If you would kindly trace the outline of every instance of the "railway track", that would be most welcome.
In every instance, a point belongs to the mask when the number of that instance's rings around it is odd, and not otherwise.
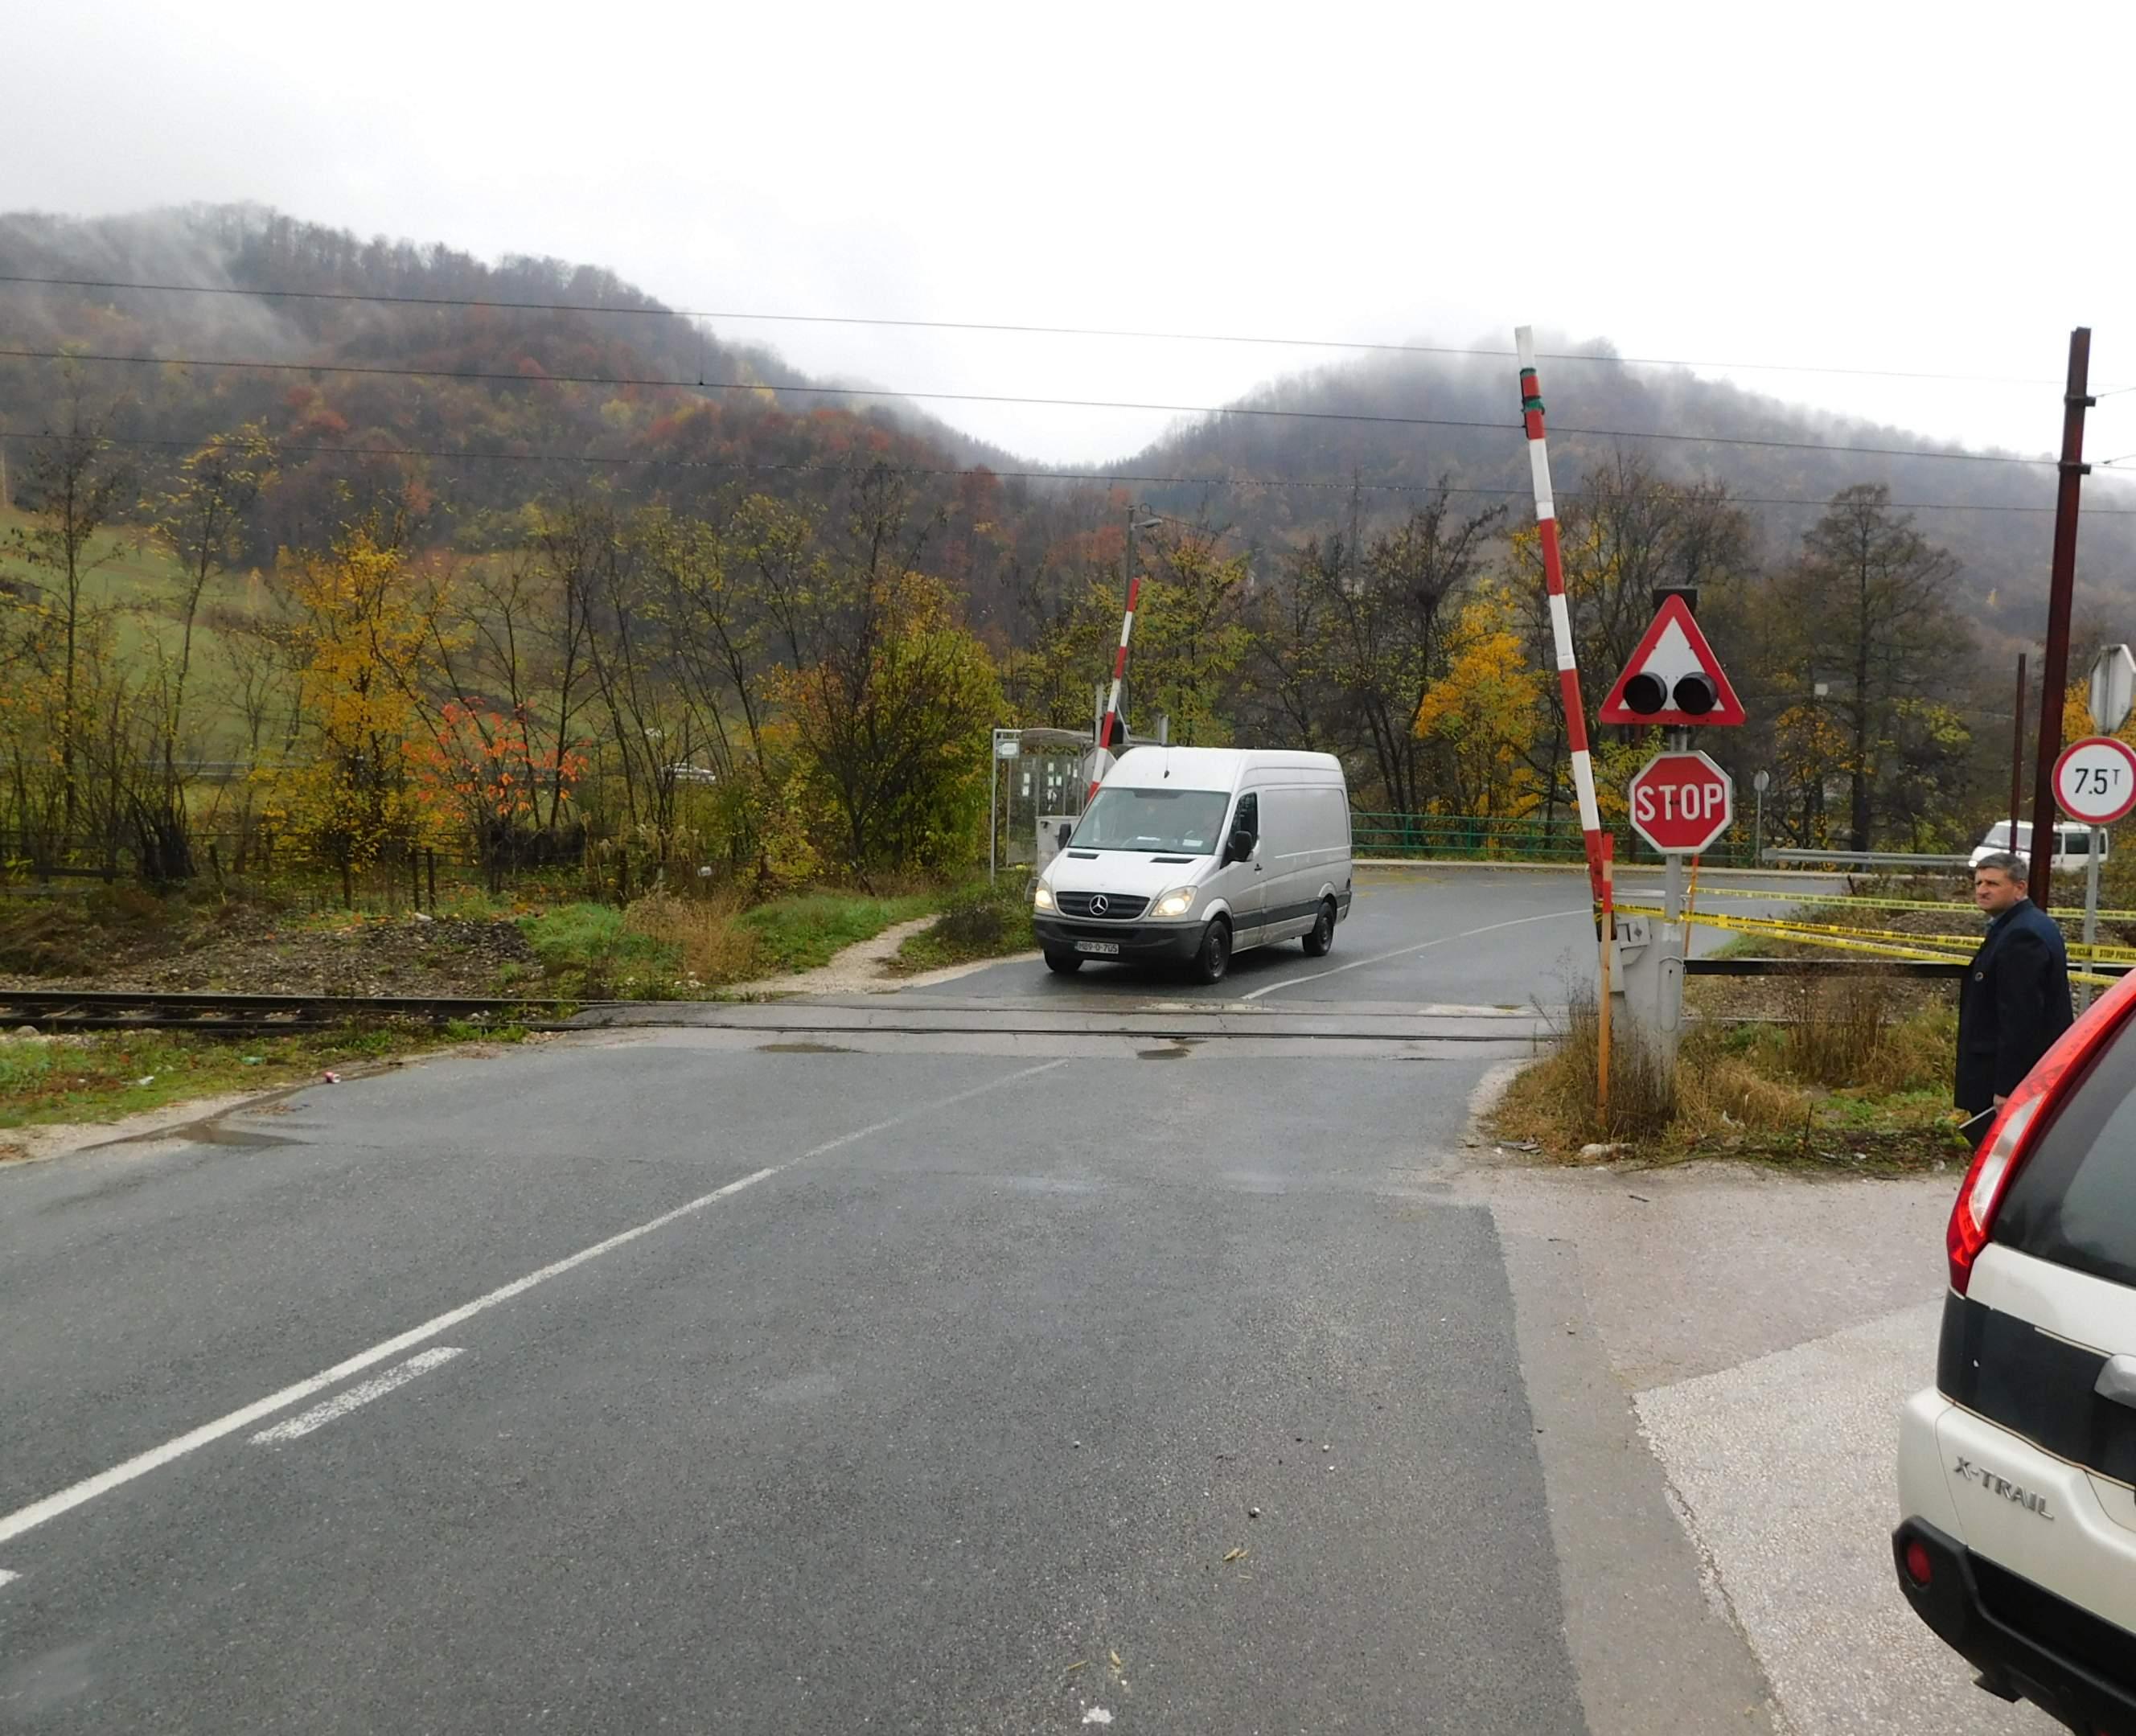
[[[292,1033],[332,1028],[363,1021],[435,1024],[455,1021],[529,1029],[563,1029],[577,1003],[504,998],[388,997],[91,990],[0,988],[0,1030],[29,1026],[45,1032],[155,1029],[235,1035]]]

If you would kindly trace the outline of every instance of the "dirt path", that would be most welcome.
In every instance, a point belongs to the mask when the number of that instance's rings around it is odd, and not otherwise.
[[[846,948],[825,965],[807,972],[730,986],[722,994],[745,997],[826,995],[883,992],[944,982],[1005,961],[1001,958],[987,958],[920,973],[891,976],[886,968],[906,939],[930,929],[938,919],[931,915],[892,926],[874,938]]]
[[[896,956],[905,940],[930,928],[937,919],[932,915],[890,926],[871,939],[856,943],[841,952],[827,963],[813,970],[731,986],[726,993],[753,996],[854,993],[901,986],[910,979],[891,979],[886,975],[886,963]]]

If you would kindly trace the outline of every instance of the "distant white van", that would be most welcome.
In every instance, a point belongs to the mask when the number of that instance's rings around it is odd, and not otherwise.
[[[2088,863],[2090,838],[2090,829],[2080,824],[2057,824],[2055,828],[2056,845],[2052,864],[2053,870],[2082,869]],[[1972,851],[1971,862],[1976,867],[1983,858],[1991,853],[2012,851],[2010,822],[2006,820],[1992,826],[1981,844]],[[2029,822],[2017,822],[2017,842],[2014,852],[2030,860],[2033,825]],[[2106,834],[2101,831],[2100,859],[2103,863],[2110,857],[2110,844]]]
[[[1350,813],[1341,762],[1325,754],[1141,746],[1129,750],[1111,768],[1066,844],[1039,877],[1033,919],[1049,969],[1069,974],[1090,960],[1187,963],[1202,982],[1221,981],[1236,952],[1295,938],[1314,957],[1327,953],[1353,899]]]

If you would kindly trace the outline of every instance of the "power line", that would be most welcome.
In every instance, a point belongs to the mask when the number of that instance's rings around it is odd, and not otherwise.
[[[840,398],[1107,410],[1215,417],[1234,416],[1518,433],[1517,422],[1303,410],[1245,405],[1209,405],[812,385],[778,386],[760,381],[692,381],[643,377],[439,369],[371,364],[152,356],[4,347],[0,357],[120,365],[457,381],[521,386],[547,385],[801,395]],[[2051,467],[2056,460],[1998,453],[1896,448],[1673,432],[1556,425],[1554,434],[1808,452]]]
[[[0,284],[90,289],[473,309],[614,315],[747,322],[1241,345],[1495,359],[1512,358],[1514,350],[1383,342],[1010,322],[627,306],[600,303],[546,302],[218,285],[138,282],[0,273]],[[1665,366],[2043,386],[2059,385],[2060,380],[1969,373],[1724,360],[1620,356],[1573,352],[1541,353],[1541,360],[1635,366]]]
[[[985,466],[818,464],[784,461],[709,460],[640,455],[602,455],[550,451],[505,452],[401,446],[278,445],[278,454],[356,458],[415,458],[453,462],[576,464],[591,468],[642,468],[705,471],[726,474],[862,475],[880,469],[892,475],[944,478],[986,478],[1000,481],[1191,487],[1527,498],[1532,488],[1314,478],[1263,478],[1070,470],[1003,470]],[[1958,502],[1896,501],[1886,503],[1893,511],[2049,514],[2057,510],[2051,502],[2037,506]],[[1716,503],[1728,507],[1825,507],[1832,503],[1826,497],[1751,497],[1731,494]],[[204,439],[99,435],[100,444],[130,449],[191,450],[204,444]],[[34,442],[62,436],[0,428],[0,439]],[[2085,516],[2136,516],[2136,508],[2085,507]],[[1588,497],[1585,490],[1563,490],[1556,497],[1570,501]]]

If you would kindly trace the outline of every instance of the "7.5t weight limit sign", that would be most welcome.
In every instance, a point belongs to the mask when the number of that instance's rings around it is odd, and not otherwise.
[[[2054,765],[2053,781],[2058,806],[2072,819],[2095,827],[2109,826],[2126,816],[2136,804],[2136,750],[2114,737],[2093,736],[2075,742],[2064,749]]]
[[[1633,828],[1658,851],[1666,854],[1697,854],[1705,851],[1726,832],[1733,820],[1732,779],[1703,752],[1687,751],[1661,753],[1635,773],[1627,788]]]

